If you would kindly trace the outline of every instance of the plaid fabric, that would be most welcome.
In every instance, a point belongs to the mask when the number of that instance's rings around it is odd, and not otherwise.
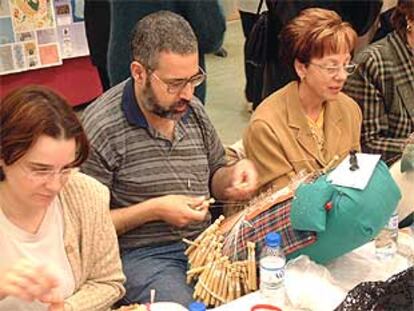
[[[355,57],[355,61],[359,66],[358,71],[349,77],[343,90],[359,103],[363,114],[361,142],[363,152],[382,154],[382,159],[389,165],[401,157],[405,139],[414,131],[414,54],[395,31],[383,39],[371,45]]]
[[[229,232],[225,238],[223,246],[223,255],[229,256],[233,260],[237,259],[242,260],[247,258],[247,241],[256,242],[256,258],[257,260],[264,243],[264,239],[267,233],[272,232],[279,232],[282,237],[283,249],[286,255],[288,255],[309,245],[317,241],[315,232],[294,230],[291,224],[290,217],[291,204],[292,200],[290,199],[277,204],[255,217],[249,221],[241,221],[239,226]]]

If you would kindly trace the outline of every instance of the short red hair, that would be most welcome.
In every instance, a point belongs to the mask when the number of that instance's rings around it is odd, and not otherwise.
[[[307,64],[314,58],[321,58],[327,55],[345,52],[352,53],[356,43],[357,35],[355,31],[349,23],[343,21],[341,17],[334,11],[318,8],[310,8],[302,11],[283,28],[279,36],[282,59],[293,71],[293,64],[296,59],[302,63]]]

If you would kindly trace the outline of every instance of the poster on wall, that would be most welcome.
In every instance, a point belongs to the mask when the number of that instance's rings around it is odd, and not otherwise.
[[[55,8],[57,24],[58,38],[62,53],[62,58],[71,58],[89,55],[88,45],[87,43],[85,29],[83,12],[84,2],[79,0],[55,0]]]
[[[0,74],[4,74],[58,65],[62,63],[54,13],[54,9],[52,0],[0,0],[0,52],[1,56],[0,65]]]
[[[83,0],[0,0],[0,75],[53,66],[62,65],[62,59],[89,55],[83,19]]]

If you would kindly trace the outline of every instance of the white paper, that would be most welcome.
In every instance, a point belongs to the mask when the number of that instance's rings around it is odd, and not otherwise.
[[[350,170],[350,156],[348,155],[328,176],[327,180],[333,182],[331,183],[336,185],[347,187],[354,188],[362,190],[365,188],[369,181],[377,164],[380,159],[381,155],[377,154],[356,153],[357,161],[359,168],[353,171]]]

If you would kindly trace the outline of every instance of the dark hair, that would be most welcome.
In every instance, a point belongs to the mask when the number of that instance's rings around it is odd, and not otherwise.
[[[181,16],[169,11],[159,11],[148,15],[138,21],[133,30],[131,42],[131,51],[133,59],[138,61],[148,69],[156,69],[160,52],[171,52],[184,55],[198,52],[197,39],[189,23]]]
[[[79,166],[87,159],[89,151],[89,144],[82,126],[80,122],[72,108],[66,100],[51,90],[40,86],[28,86],[16,90],[10,93],[3,98],[0,103],[0,157],[6,165],[11,165],[25,155],[30,148],[34,145],[39,137],[43,135],[58,139],[75,139],[77,148],[75,161],[70,165],[74,167]],[[0,168],[0,180],[4,180],[4,174]]]
[[[404,40],[406,40],[407,28],[407,19],[414,21],[414,0],[399,0],[397,5],[395,8],[394,12],[392,13],[391,20],[393,25],[395,29],[403,39]]]
[[[309,63],[312,58],[321,58],[328,54],[338,53],[345,50],[351,53],[355,46],[357,35],[351,25],[343,20],[336,12],[319,8],[310,8],[302,11],[283,28],[279,36],[281,51],[281,57],[290,70],[295,73],[297,79],[299,79],[293,67],[295,59],[305,64]]]

